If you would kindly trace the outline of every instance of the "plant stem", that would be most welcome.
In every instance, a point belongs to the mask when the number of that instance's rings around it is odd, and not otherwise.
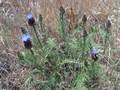
[[[83,25],[83,53],[82,57],[86,56],[85,55],[85,51],[86,43],[86,39],[87,33],[85,29],[85,25]]]
[[[107,45],[107,41],[109,38],[109,32],[107,32],[106,33],[104,45],[104,55],[106,52]],[[107,27],[107,31],[109,30]]]
[[[31,48],[30,50],[31,54],[34,56],[35,55],[33,50]]]

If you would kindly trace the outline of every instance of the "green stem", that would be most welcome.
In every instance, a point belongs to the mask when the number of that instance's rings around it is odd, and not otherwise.
[[[85,53],[86,41],[86,35],[87,33],[85,29],[85,24],[83,27],[83,54],[82,56],[84,59]]]
[[[31,48],[30,50],[31,54],[34,56],[35,55],[33,50]]]
[[[107,41],[109,38],[109,32],[106,32],[105,40],[104,45],[104,54],[105,54],[107,46]],[[108,30],[107,29],[107,31],[108,31]]]

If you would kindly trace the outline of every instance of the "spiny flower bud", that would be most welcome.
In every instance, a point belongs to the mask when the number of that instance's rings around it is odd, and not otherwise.
[[[32,26],[35,24],[35,20],[31,12],[29,12],[28,14],[27,12],[26,18],[27,20],[29,25]]]
[[[21,32],[24,34],[28,32],[24,29],[26,28],[21,27]]]
[[[59,10],[60,12],[60,16],[63,16],[65,14],[65,10],[62,5]]]
[[[85,67],[89,67],[87,66],[89,65],[87,61],[84,62]]]
[[[43,18],[41,14],[39,16],[39,21],[42,22],[43,20]]]
[[[109,19],[106,24],[106,28],[110,28],[111,27],[111,23]]]
[[[85,24],[87,20],[87,16],[85,14],[82,19],[83,24]]]

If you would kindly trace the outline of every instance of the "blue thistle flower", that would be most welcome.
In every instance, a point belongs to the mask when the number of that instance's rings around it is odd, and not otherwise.
[[[35,20],[31,12],[29,12],[28,14],[27,12],[26,18],[27,20],[29,25],[32,26],[35,24]]]
[[[90,53],[93,60],[96,61],[98,59],[97,54],[97,49],[94,47],[92,48]]]
[[[21,30],[23,34],[22,33],[21,39],[24,44],[25,48],[30,49],[32,48],[31,36],[30,35],[22,26],[21,29]]]
[[[33,18],[33,16],[31,12],[27,13],[26,19],[27,17],[28,21],[29,19]]]
[[[27,33],[26,33],[22,35],[21,39],[24,44],[24,47],[28,49],[31,49],[32,47],[31,36]]]
[[[27,40],[31,40],[31,36],[27,33],[23,34],[22,34],[21,38],[22,42],[26,42]]]

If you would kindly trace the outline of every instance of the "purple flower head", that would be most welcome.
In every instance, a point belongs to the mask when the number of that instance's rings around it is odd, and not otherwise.
[[[35,20],[31,12],[29,12],[28,14],[27,12],[26,18],[27,20],[29,25],[32,26],[35,24]]]
[[[91,50],[90,54],[91,54],[92,59],[96,61],[98,59],[97,54],[97,50],[94,46]]]
[[[91,50],[91,54],[97,54],[97,51],[95,47],[94,46]]]
[[[28,14],[27,12],[26,19],[28,20],[32,18],[33,18],[33,16],[31,12],[29,12]]]
[[[22,27],[21,28],[22,34],[21,38],[20,38],[23,43],[24,43],[24,47],[28,49],[31,49],[32,47],[31,37],[29,33]]]
[[[26,42],[27,40],[31,40],[31,36],[27,33],[25,35],[24,33],[21,37],[22,42]]]

